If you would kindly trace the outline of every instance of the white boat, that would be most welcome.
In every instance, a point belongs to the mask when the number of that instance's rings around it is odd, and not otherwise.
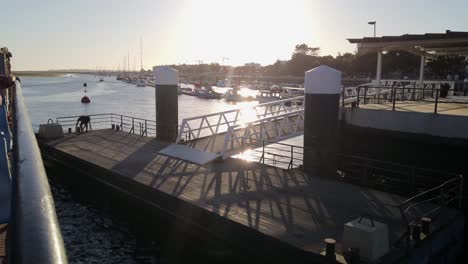
[[[281,96],[280,94],[281,99],[293,98],[294,97],[303,96],[304,94],[304,88],[292,87],[283,87],[282,89]]]
[[[230,89],[225,93],[224,93],[222,97],[227,101],[239,102],[240,101],[250,101],[255,99],[254,97],[250,96],[246,97],[239,94],[237,88],[233,88],[235,89]]]
[[[268,90],[260,90],[256,96],[256,100],[260,102],[258,103],[264,103],[273,101],[281,99],[280,92]]]

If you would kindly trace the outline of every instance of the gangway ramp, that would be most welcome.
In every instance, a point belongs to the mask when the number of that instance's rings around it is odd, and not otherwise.
[[[173,144],[158,152],[161,154],[171,157],[173,157],[187,161],[200,165],[204,165],[220,157],[221,155],[216,153],[198,150],[185,145],[177,144]]]
[[[196,158],[191,158],[189,153],[196,154],[198,153],[203,156],[202,160],[205,162],[205,157],[211,157],[213,161],[220,156],[224,158],[239,151],[248,146],[250,138],[259,139],[266,139],[270,141],[280,140],[299,135],[303,130],[303,106],[304,96],[290,98],[256,105],[256,106],[231,110],[184,119],[181,124],[175,145],[184,145],[185,148],[171,146],[164,150],[164,154],[173,157],[189,161],[192,159],[194,163],[200,164]],[[189,148],[197,150],[203,152],[192,152]]]

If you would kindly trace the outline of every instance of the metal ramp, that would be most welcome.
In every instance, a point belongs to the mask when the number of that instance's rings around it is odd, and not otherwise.
[[[161,154],[203,165],[220,157],[227,158],[233,153],[241,151],[247,147],[256,139],[267,139],[273,142],[301,134],[303,130],[303,108],[304,96],[290,98],[261,104],[251,107],[231,110],[184,119],[181,124],[176,142],[177,143],[172,145],[160,152]]]
[[[198,150],[185,145],[176,144],[172,144],[159,152],[159,153],[167,156],[176,158],[191,162],[196,164],[203,165],[215,160],[221,156],[220,154],[209,152]]]
[[[297,97],[274,101],[250,107],[226,111],[183,119],[176,140],[176,144],[161,152],[162,154],[200,164],[205,164],[220,157],[224,159],[255,146],[260,142],[264,144],[271,144],[303,134],[304,128],[304,96]],[[357,102],[359,97],[359,91],[350,91],[351,97],[341,96],[342,106]],[[377,90],[368,89],[367,97],[377,96]],[[391,93],[390,89],[380,90],[380,95]],[[348,93],[344,89],[342,93]]]
[[[243,125],[239,125],[231,126],[225,135],[225,139],[222,151],[220,151],[224,159],[254,145],[258,145],[259,142],[276,142],[298,136],[302,134],[304,130],[304,110],[298,110],[278,115],[256,120]]]

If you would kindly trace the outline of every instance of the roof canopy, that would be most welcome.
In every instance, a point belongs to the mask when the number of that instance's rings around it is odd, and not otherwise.
[[[364,53],[384,51],[407,51],[419,55],[423,55],[430,58],[434,58],[438,56],[447,55],[468,55],[468,32],[456,32],[448,30],[444,33],[409,34],[398,36],[386,36],[374,38],[367,37],[359,39],[347,39],[351,43],[356,43],[358,47],[358,53]]]

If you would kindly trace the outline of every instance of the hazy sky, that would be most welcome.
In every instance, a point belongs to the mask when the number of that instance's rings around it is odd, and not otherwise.
[[[443,32],[447,29],[468,32],[468,0],[274,0],[28,0],[1,1],[2,25],[0,31],[0,46],[7,46],[14,55],[13,65],[15,70],[39,70],[73,68],[105,69],[115,69],[123,64],[125,55],[130,51],[130,69],[139,64],[139,49],[140,35],[143,39],[143,65],[147,69],[154,65],[178,63],[216,62],[229,64],[238,65],[248,62],[258,62],[264,65],[272,63],[278,59],[289,59],[296,44],[303,43],[321,47],[321,55],[335,55],[339,52],[352,52],[356,48],[347,42],[345,38],[372,36],[373,28],[366,22],[377,20],[377,35],[398,35],[408,33]]]

